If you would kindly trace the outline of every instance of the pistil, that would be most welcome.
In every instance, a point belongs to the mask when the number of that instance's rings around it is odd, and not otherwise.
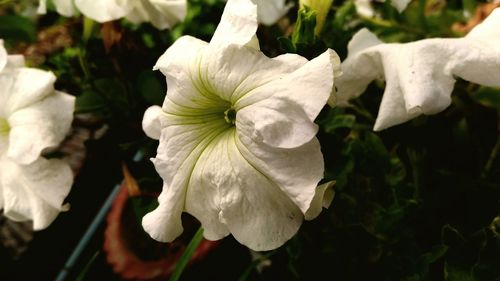
[[[227,109],[224,113],[224,117],[225,121],[229,124],[234,125],[236,121],[236,117],[237,113],[235,109],[231,107],[232,108]]]

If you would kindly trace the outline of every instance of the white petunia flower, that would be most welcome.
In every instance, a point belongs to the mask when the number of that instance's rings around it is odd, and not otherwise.
[[[123,18],[135,23],[149,22],[157,28],[162,29],[170,28],[176,23],[183,20],[187,13],[187,0],[97,0],[74,0],[77,7],[84,15],[99,22],[105,22]]]
[[[399,13],[402,13],[406,8],[411,1],[412,0],[391,0],[391,5],[398,10]]]
[[[154,239],[167,242],[182,234],[181,213],[186,212],[194,216],[202,223],[205,239],[216,240],[231,234],[241,243],[255,250],[269,250],[279,247],[296,233],[304,218],[313,219],[319,214],[323,205],[328,206],[333,198],[332,183],[316,187],[323,176],[324,165],[319,143],[315,136],[318,128],[314,120],[329,98],[340,62],[336,53],[330,49],[310,62],[298,55],[286,54],[270,59],[259,51],[255,33],[257,29],[257,7],[249,0],[229,0],[220,23],[210,43],[188,36],[181,37],[164,53],[155,66],[166,76],[168,91],[163,107],[152,107],[144,114],[143,127],[147,135],[160,140],[157,156],[152,161],[164,181],[163,191],[159,197],[159,208],[143,217],[143,227]]]
[[[8,55],[6,50],[5,49],[3,45],[3,40],[0,39],[0,73],[6,67],[8,59]]]
[[[259,23],[266,25],[271,25],[275,24],[278,20],[288,13],[288,12],[293,5],[292,3],[286,3],[286,0],[252,0],[257,6],[257,19]]]
[[[360,15],[366,17],[372,17],[376,14],[375,13],[373,6],[371,4],[371,0],[354,0],[354,3],[356,8],[356,12]]]
[[[52,0],[57,12],[62,15],[67,17],[71,17],[72,16],[76,13],[76,9],[74,4],[74,0]],[[46,10],[47,0],[40,0],[39,2],[38,13],[42,14],[46,14]]]
[[[8,218],[18,221],[33,220],[33,226],[36,231],[47,227],[65,207],[61,204],[72,186],[73,176],[68,164],[56,159],[47,159],[40,157],[42,153],[58,146],[69,130],[73,116],[74,102],[74,97],[54,90],[53,85],[56,77],[50,72],[23,67],[23,56],[7,56],[0,39],[0,208]]]
[[[375,14],[374,8],[371,4],[372,0],[354,0],[354,2],[356,9],[357,13],[365,17],[373,17]],[[391,5],[398,10],[399,13],[402,13],[407,7],[411,0],[391,0]],[[385,0],[380,1],[384,3]]]
[[[348,46],[348,58],[342,63],[343,75],[336,81],[338,104],[346,103],[348,99],[357,97],[363,93],[370,82],[376,79],[385,79],[386,87],[375,124],[374,130],[381,130],[407,121],[421,114],[435,114],[447,108],[451,102],[451,94],[457,77],[471,82],[494,87],[500,87],[500,8],[497,8],[483,23],[477,26],[466,36],[462,38],[443,38],[427,39],[404,44],[385,44],[367,29],[363,29],[354,35]]]
[[[257,4],[257,12],[258,22],[267,25],[271,25],[275,23],[286,14],[287,14],[289,10],[293,5],[292,3],[286,3],[286,0],[257,0],[253,1]]]

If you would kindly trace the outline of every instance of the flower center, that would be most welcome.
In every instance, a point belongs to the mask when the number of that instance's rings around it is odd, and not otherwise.
[[[1,118],[0,119],[0,136],[5,135],[7,135],[10,130],[10,127],[8,123],[5,119]]]
[[[225,121],[229,124],[234,125],[236,121],[236,117],[237,113],[235,109],[231,107],[225,111],[224,114],[225,115],[224,117]]]

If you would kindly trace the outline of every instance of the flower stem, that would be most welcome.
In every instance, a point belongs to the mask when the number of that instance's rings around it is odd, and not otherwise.
[[[170,281],[178,281],[191,258],[195,252],[197,248],[203,239],[203,229],[200,225],[200,227],[195,234],[189,243],[184,252],[177,263],[176,267],[172,275],[169,280]]]
[[[100,252],[98,249],[87,263],[84,268],[77,277],[76,280],[77,281],[81,281],[85,280],[85,278],[90,269],[96,260],[100,253]]]
[[[85,44],[87,43],[90,38],[92,34],[95,23],[92,19],[85,17],[84,16],[83,23],[83,30],[82,39]]]
[[[500,151],[500,135],[499,135],[495,144],[491,152],[488,160],[483,170],[482,175],[483,178],[488,176],[491,171],[492,168],[497,156],[499,151]]]

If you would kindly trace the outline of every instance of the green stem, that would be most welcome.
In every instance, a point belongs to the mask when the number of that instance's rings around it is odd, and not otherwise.
[[[83,30],[82,41],[86,44],[90,38],[92,34],[93,28],[95,24],[95,23],[92,19],[85,17],[84,16],[83,25]]]
[[[100,251],[96,251],[89,261],[87,263],[84,268],[77,277],[76,280],[77,281],[83,281],[85,278],[88,272],[92,266],[99,255],[100,253]]]
[[[500,134],[497,138],[497,140],[491,152],[488,160],[483,170],[482,176],[483,178],[487,176],[490,172],[493,165],[500,150]]]
[[[352,109],[356,113],[370,121],[375,121],[375,119],[369,111],[365,109],[361,106],[359,106],[353,103],[351,103],[348,108]]]
[[[416,29],[406,25],[403,25],[394,21],[381,19],[379,18],[361,17],[363,21],[376,26],[378,27],[389,28],[395,28],[401,30],[401,31],[405,31],[422,36],[426,34],[422,30]]]
[[[183,272],[197,248],[203,239],[203,229],[200,225],[200,227],[195,234],[186,248],[183,254],[177,263],[176,267],[173,274],[172,275],[169,280],[170,281],[178,281],[180,278]]]
[[[276,253],[278,252],[276,251],[272,251],[253,261],[245,270],[238,280],[239,281],[246,281],[250,276],[250,275],[255,268],[262,262],[268,259]]]
[[[415,190],[414,193],[414,197],[418,200],[420,200],[421,193],[422,180],[421,182],[422,176],[422,171],[421,169],[422,165],[422,161],[421,156],[418,151],[412,148],[408,148],[407,151],[411,166],[412,170],[413,181]]]
[[[86,56],[86,52],[83,46],[78,49],[78,60],[81,68],[84,74],[84,77],[88,79],[90,76],[90,71],[87,62],[85,58]]]

